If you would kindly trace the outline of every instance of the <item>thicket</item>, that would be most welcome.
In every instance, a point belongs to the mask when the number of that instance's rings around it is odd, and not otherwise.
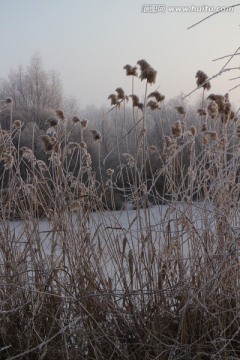
[[[197,71],[197,85],[203,92],[202,107],[195,111],[184,108],[181,103],[170,107],[165,104],[164,96],[157,91],[150,91],[150,85],[155,83],[157,72],[146,60],[140,60],[137,67],[125,66],[126,73],[132,81],[137,81],[137,74],[146,84],[146,92],[142,102],[136,94],[126,95],[121,87],[109,95],[112,107],[96,122],[78,115],[69,116],[60,108],[52,107],[41,122],[29,121],[20,117],[13,97],[6,97],[1,101],[0,162],[1,169],[0,278],[0,355],[2,359],[227,359],[240,358],[239,279],[239,133],[238,117],[231,107],[228,95],[209,94],[210,83],[206,73]],[[136,210],[108,211],[120,207],[129,200]],[[12,221],[16,216],[22,220]]]

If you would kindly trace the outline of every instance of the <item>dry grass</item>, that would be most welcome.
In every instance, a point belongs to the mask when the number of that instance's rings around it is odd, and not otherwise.
[[[120,164],[116,169],[107,168],[108,183],[98,181],[92,167],[91,155],[88,151],[85,141],[86,132],[92,132],[94,145],[99,153],[99,165],[101,169],[101,133],[97,130],[87,130],[87,122],[75,117],[69,127],[62,111],[58,110],[54,121],[49,121],[50,132],[42,137],[43,148],[49,158],[46,162],[36,159],[33,149],[19,147],[23,127],[12,122],[12,100],[1,101],[0,106],[10,108],[10,130],[0,132],[0,156],[5,168],[1,176],[0,271],[0,359],[7,359],[179,359],[240,359],[239,226],[239,141],[236,118],[232,115],[229,100],[221,97],[222,109],[208,108],[208,113],[197,115],[197,127],[184,123],[186,112],[182,107],[178,109],[180,121],[173,121],[165,135],[165,143],[162,149],[148,141],[148,123],[154,112],[162,112],[158,107],[148,106],[146,92],[143,112],[139,110],[133,97],[133,126],[116,145],[119,150],[121,141],[127,146],[124,154],[118,153]],[[135,211],[106,212],[106,197],[109,196],[113,209],[117,190],[134,203]],[[156,71],[141,59],[142,72],[140,78],[150,84],[155,81]],[[126,101],[125,93],[118,88],[118,97],[109,97],[117,113]],[[79,129],[79,142],[69,142],[70,132],[79,123],[83,124]],[[163,179],[164,194],[159,194],[156,184]],[[27,176],[24,180],[21,175],[22,166],[27,169]],[[125,67],[128,75],[135,75],[136,67],[132,70]],[[159,163],[156,171],[152,166],[152,161]],[[130,136],[136,147],[131,151]],[[149,208],[150,200],[155,206]],[[77,171],[69,172],[75,166]]]

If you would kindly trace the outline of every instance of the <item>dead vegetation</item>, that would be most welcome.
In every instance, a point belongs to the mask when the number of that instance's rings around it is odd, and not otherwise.
[[[39,135],[47,161],[37,159],[34,148],[20,146],[22,122],[11,122],[14,99],[2,101],[1,106],[9,110],[9,129],[0,131],[0,157],[3,167],[1,178],[0,271],[0,359],[157,359],[161,360],[170,359],[238,359],[240,355],[240,342],[239,239],[239,132],[238,117],[233,111],[228,97],[213,94],[204,99],[205,108],[199,109],[195,124],[186,123],[186,111],[181,103],[176,107],[178,119],[164,128],[164,144],[149,143],[148,124],[160,110],[165,97],[156,91],[145,95],[144,104],[140,105],[139,98],[132,94],[132,121],[130,129],[126,127],[114,146],[117,151],[118,166],[111,169],[101,155],[102,132],[91,128],[91,121],[77,117],[68,120],[60,109],[48,122],[47,134]],[[140,60],[140,79],[150,85],[156,81],[156,71],[144,60]],[[116,93],[108,97],[116,114],[129,100],[121,88],[117,88]],[[135,211],[111,212],[107,208],[116,209],[116,196],[118,192],[134,205]],[[92,156],[85,140],[90,132],[92,136],[92,147],[99,155],[99,177],[92,167]],[[137,77],[137,67],[125,65],[127,76]],[[69,141],[71,131],[79,125],[78,141]],[[206,74],[198,72],[198,87],[207,81]],[[27,175],[22,177],[23,166]],[[157,191],[160,181],[162,192]],[[211,89],[208,81],[205,90]],[[156,101],[146,100],[154,96]],[[125,152],[120,151],[123,143]]]

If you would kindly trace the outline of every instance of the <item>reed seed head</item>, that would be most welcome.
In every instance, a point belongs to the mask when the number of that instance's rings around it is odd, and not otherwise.
[[[68,206],[68,210],[70,211],[79,210],[81,209],[81,205],[80,201],[76,200],[73,200]]]
[[[81,149],[87,149],[87,144],[85,142],[81,142],[80,145]]]
[[[137,67],[136,66],[132,67],[132,66],[128,64],[126,65],[122,68],[126,70],[126,75],[129,76],[138,76],[137,69]]]
[[[218,137],[216,132],[214,131],[209,131],[205,133],[209,135],[211,140],[217,140]]]
[[[226,101],[224,97],[225,96],[213,94],[210,94],[207,98],[207,100],[215,101],[218,106],[218,110],[219,114],[220,114],[224,113]]]
[[[37,164],[39,168],[40,172],[44,172],[48,170],[48,168],[45,162],[41,160],[37,160]]]
[[[173,124],[171,128],[171,131],[174,137],[177,138],[181,137],[183,132],[182,125],[179,119],[178,121]]]
[[[175,107],[175,108],[180,115],[186,115],[186,112],[183,106],[179,106]]]
[[[65,115],[63,111],[61,110],[56,110],[56,113],[57,117],[61,119],[62,120],[66,119],[65,118]]]
[[[197,132],[196,127],[192,125],[190,128],[190,131],[193,137],[194,136],[195,137]]]
[[[7,138],[5,137],[9,134],[8,133],[6,130],[0,129],[0,140],[3,140],[5,138]]]
[[[216,101],[211,101],[208,106],[207,109],[209,116],[213,119],[215,119],[218,115],[218,103],[217,105]]]
[[[106,174],[111,177],[113,175],[114,171],[114,170],[110,168],[106,170]]]
[[[22,128],[23,124],[20,120],[15,120],[13,123],[13,127],[14,129],[18,129]]]
[[[198,109],[197,112],[200,116],[206,116],[207,114],[206,109],[204,108],[200,108],[202,109]]]
[[[88,125],[88,120],[86,119],[82,119],[80,122],[82,129],[86,129]]]
[[[143,71],[147,70],[150,66],[150,65],[146,60],[142,59],[143,60],[140,60],[136,63],[140,66],[140,70]]]
[[[136,162],[134,158],[131,154],[127,153],[123,153],[122,155],[126,158],[127,162],[127,165],[130,167],[128,168],[133,168],[135,166]]]
[[[56,143],[56,139],[52,137],[51,137],[48,135],[41,135],[40,137],[43,143],[45,152],[47,153],[51,153],[53,151],[55,143]]]
[[[117,93],[117,99],[120,100],[124,100],[125,98],[125,94],[124,90],[120,87],[119,87],[115,90]]]
[[[141,73],[139,77],[140,77],[141,81],[142,80],[146,79],[149,84],[151,84],[155,83],[157,74],[157,71],[152,68],[149,63],[145,60],[140,60],[136,63],[140,66]]]
[[[46,122],[47,123],[48,123],[50,127],[56,127],[59,123],[59,119],[56,117],[51,117],[47,119]]]
[[[78,116],[74,116],[72,119],[72,123],[75,124],[80,122],[81,121],[79,117]]]
[[[3,159],[5,163],[4,166],[6,170],[12,169],[12,168],[14,164],[14,157],[9,153],[5,153],[7,152],[3,153]]]
[[[220,145],[224,147],[227,145],[228,141],[227,137],[225,136],[224,136],[220,138]]]
[[[111,101],[111,105],[117,105],[117,95],[113,94],[110,94],[108,97],[108,99],[112,100]]]
[[[202,139],[202,145],[207,145],[208,143],[208,137],[207,136],[203,136]]]
[[[151,92],[148,96],[147,98],[155,97],[156,101],[158,102],[162,102],[165,98],[164,94],[163,96],[159,91],[153,91],[155,92]]]
[[[134,107],[138,107],[139,105],[139,97],[137,95],[133,94],[132,95],[128,96],[132,98],[132,106]]]
[[[208,77],[203,71],[199,70],[200,71],[197,71],[195,78],[197,78],[197,81],[196,82],[198,87],[203,87],[204,90],[210,90],[211,86],[210,82],[208,80],[207,82],[208,78]]]
[[[152,111],[156,110],[160,108],[158,103],[156,101],[150,100],[149,100],[146,106],[150,108]]]
[[[164,140],[166,147],[169,147],[174,143],[172,139],[168,136],[164,136]]]
[[[24,158],[29,161],[30,161],[30,162],[35,160],[35,157],[33,153],[32,149],[25,147],[21,147],[20,149],[22,158]]]
[[[9,104],[13,103],[13,99],[11,97],[7,97],[5,100],[6,103]]]
[[[91,154],[87,152],[85,152],[82,154],[82,158],[88,168],[91,167],[92,163]]]
[[[235,112],[231,110],[231,112],[230,110],[229,120],[234,121],[236,117],[236,116]]]
[[[176,151],[178,146],[176,141],[172,139],[168,136],[164,136],[164,146],[165,144],[164,155],[167,157],[169,157],[174,155]]]
[[[140,137],[143,138],[146,136],[147,130],[148,129],[145,128],[141,129],[140,133]]]
[[[97,130],[94,129],[89,131],[91,132],[93,136],[93,140],[96,141],[101,141],[102,138],[101,133]]]

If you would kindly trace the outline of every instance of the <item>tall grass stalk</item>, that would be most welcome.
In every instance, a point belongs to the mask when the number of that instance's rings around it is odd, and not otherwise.
[[[0,359],[137,359],[180,359],[240,359],[239,309],[240,305],[239,278],[239,236],[240,232],[239,211],[239,144],[236,127],[229,118],[224,128],[219,113],[210,129],[211,118],[206,131],[202,131],[196,114],[196,133],[186,121],[183,137],[176,137],[158,110],[162,123],[159,128],[163,145],[149,143],[148,132],[139,142],[139,148],[130,155],[130,130],[124,129],[123,139],[117,138],[117,167],[102,171],[101,134],[96,130],[92,130],[94,144],[84,146],[88,132],[79,128],[79,144],[71,143],[67,127],[58,129],[56,138],[43,138],[43,152],[47,152],[45,164],[35,157],[34,149],[20,148],[22,129],[12,138],[12,128],[0,134],[1,163],[3,170],[1,174],[0,273]],[[120,190],[132,201],[134,208],[116,211],[108,209],[116,209],[116,193]],[[98,153],[97,173],[93,167],[90,151]],[[147,90],[146,86],[143,126],[147,121],[146,108]],[[106,195],[106,188],[110,187],[110,203]],[[135,115],[133,111],[132,123],[135,131]],[[123,157],[124,144],[129,148]],[[162,193],[158,193],[160,181]]]

